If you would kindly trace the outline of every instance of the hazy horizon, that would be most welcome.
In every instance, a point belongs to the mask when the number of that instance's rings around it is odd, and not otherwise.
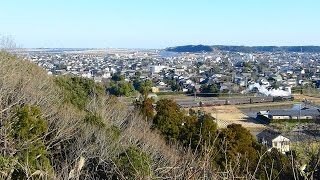
[[[285,0],[281,1],[272,0],[258,1],[253,0],[237,1],[228,0],[222,1],[201,0],[197,1],[178,1],[160,0],[152,1],[144,0],[130,1],[126,0],[114,1],[108,1],[97,0],[93,2],[77,1],[72,0],[68,1],[57,0],[51,1],[29,0],[31,1],[8,1],[2,2],[1,18],[0,22],[1,26],[0,35],[5,36],[12,36],[16,43],[24,48],[117,48],[162,49],[168,47],[186,45],[216,45],[257,46],[320,46],[320,26],[317,22],[320,17],[318,9],[320,2],[314,0],[298,1]]]
[[[180,44],[182,45],[170,46],[169,46],[161,48],[147,48],[141,47],[143,48],[137,47],[19,47],[18,45],[18,48],[27,49],[98,49],[96,50],[103,49],[133,49],[152,50],[163,50],[167,48],[173,47],[184,46],[193,45],[198,46],[196,45],[213,46],[231,46],[256,47],[320,47],[320,45],[283,45],[279,46],[275,45],[237,45],[231,45],[217,44],[213,45],[201,44]]]

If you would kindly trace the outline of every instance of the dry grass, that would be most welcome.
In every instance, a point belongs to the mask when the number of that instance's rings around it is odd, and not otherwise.
[[[121,174],[113,160],[128,147],[136,146],[150,156],[152,160],[151,167],[155,173],[154,176],[165,179],[179,179],[175,177],[186,177],[190,174],[197,173],[196,169],[200,167],[198,159],[191,154],[187,155],[185,150],[177,144],[168,145],[158,132],[151,130],[151,123],[146,122],[134,109],[130,108],[116,98],[110,96],[96,97],[92,97],[91,101],[86,105],[86,110],[92,112],[97,112],[102,118],[105,128],[94,125],[84,123],[85,112],[74,107],[70,104],[63,103],[63,92],[55,85],[53,77],[48,76],[46,72],[30,62],[19,59],[15,56],[0,51],[0,123],[10,122],[10,118],[15,114],[11,113],[13,108],[19,105],[28,104],[41,108],[43,117],[47,121],[49,132],[41,139],[46,139],[46,148],[50,154],[50,157],[54,157],[51,162],[55,172],[51,179],[67,179],[71,176],[76,179],[82,176],[86,179],[98,179],[94,176],[98,173],[85,167],[83,168],[76,167],[80,160],[90,163],[91,162],[90,166],[103,167],[110,174],[116,174],[120,176]],[[8,135],[9,129],[0,127],[0,156],[12,151],[18,151],[11,140]],[[119,137],[116,131],[113,133],[109,128],[114,126],[118,127],[120,131]],[[0,179],[6,179],[12,172],[1,177],[3,173],[0,169]],[[30,167],[27,165],[21,165],[25,169]],[[26,176],[31,175],[28,170]]]
[[[301,102],[306,100],[316,104],[320,104],[320,99],[319,97],[309,96],[300,94],[297,94],[293,95],[295,100],[299,101]]]
[[[286,101],[282,102],[276,102],[262,103],[246,104],[235,105],[236,108],[240,109],[253,108],[270,107],[288,106],[293,105],[298,103],[300,102],[294,101]]]
[[[235,123],[236,124],[240,124],[244,127],[252,131],[255,131],[259,129],[264,129],[266,125],[261,124],[254,119],[249,117],[237,108],[234,106],[229,105],[227,106],[221,106],[209,107],[193,108],[195,111],[200,110],[210,114],[214,117],[217,118],[218,127],[220,128],[224,128],[231,124]]]

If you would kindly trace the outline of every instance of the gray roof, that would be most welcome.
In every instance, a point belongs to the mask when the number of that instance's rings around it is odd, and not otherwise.
[[[318,109],[307,109],[303,110],[300,110],[302,111],[296,110],[271,110],[269,111],[269,115],[276,116],[300,116],[298,115],[305,116],[320,116],[320,110]]]
[[[281,135],[281,133],[274,131],[270,129],[266,129],[264,130],[258,134],[257,135],[258,138],[264,139],[268,141],[271,141],[280,135]]]
[[[306,130],[305,128],[305,130],[290,132],[285,134],[291,141],[296,142],[305,142],[320,141],[320,130]]]
[[[257,137],[268,141],[271,141],[280,135],[281,135],[289,139],[293,142],[311,142],[315,141],[320,142],[320,130],[314,130],[302,129],[298,131],[293,131],[285,133],[280,133],[270,129],[266,129],[264,130],[258,134],[257,133]]]

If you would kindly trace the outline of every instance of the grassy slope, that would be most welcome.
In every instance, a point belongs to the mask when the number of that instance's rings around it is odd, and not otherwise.
[[[162,139],[159,134],[150,130],[150,124],[146,122],[133,110],[120,102],[116,98],[99,93],[98,97],[89,93],[84,99],[81,99],[79,104],[73,102],[74,98],[78,91],[85,94],[86,90],[80,89],[86,86],[77,86],[76,94],[74,89],[69,89],[64,85],[58,86],[55,77],[48,76],[46,72],[32,63],[20,59],[14,56],[4,52],[0,52],[0,99],[1,123],[11,122],[15,115],[13,110],[17,107],[23,106],[26,104],[39,108],[41,112],[41,116],[45,119],[48,127],[48,133],[38,138],[43,140],[46,149],[54,171],[54,173],[44,170],[40,174],[47,178],[52,178],[63,179],[71,176],[75,177],[100,178],[109,176],[118,177],[124,177],[129,174],[135,178],[147,178],[151,176],[172,176],[180,170],[179,168],[168,171],[160,170],[166,167],[174,167],[181,159],[181,153],[175,148],[170,148]],[[152,173],[140,173],[139,166],[132,168],[136,171],[132,174],[128,173],[127,169],[123,169],[117,160],[120,154],[130,147],[137,147],[139,152],[144,153],[151,158],[148,168],[152,169]],[[7,141],[13,146],[5,146],[5,149],[0,149],[0,164],[11,158],[15,158],[18,154],[12,153],[8,157],[8,151],[12,152],[19,151],[19,147],[14,146],[17,139],[8,137],[5,132],[10,132],[12,127],[7,127],[0,128],[0,139]],[[13,174],[9,173],[18,167],[14,165],[8,169],[0,169],[1,173],[0,178],[6,178]],[[28,178],[37,171],[35,170],[22,172]],[[96,168],[108,169],[108,172],[98,173]],[[63,83],[70,83],[70,79],[66,76]],[[33,142],[26,142],[25,147],[31,146]],[[28,169],[28,164],[22,164],[24,169]],[[84,163],[82,167],[78,167],[80,162]],[[75,169],[80,169],[79,173]]]

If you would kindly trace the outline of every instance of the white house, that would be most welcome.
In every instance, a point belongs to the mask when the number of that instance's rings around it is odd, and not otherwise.
[[[272,139],[272,148],[275,148],[279,150],[280,152],[285,153],[289,151],[290,151],[290,139],[287,138],[281,135],[277,136],[276,138]]]
[[[152,73],[159,73],[164,69],[167,67],[165,66],[151,66],[150,69]]]
[[[269,152],[273,148],[277,149],[280,152],[284,154],[289,151],[290,151],[290,139],[281,135],[281,133],[268,129],[264,130],[261,133],[257,134],[257,137],[258,141],[266,146],[267,146]]]
[[[105,72],[102,77],[105,78],[111,78],[111,73],[109,72]]]

